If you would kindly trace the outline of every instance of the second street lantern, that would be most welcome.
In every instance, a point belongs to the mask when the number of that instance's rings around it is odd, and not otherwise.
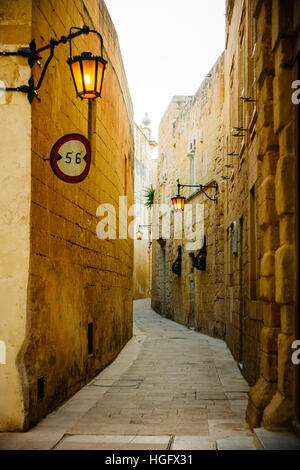
[[[208,195],[205,190],[209,188],[212,188],[218,191],[218,184],[207,184],[209,185],[196,184],[190,185],[192,184],[180,184],[179,180],[177,180],[177,195],[171,198],[174,210],[174,211],[178,212],[180,211],[184,211],[185,201],[185,197],[181,196],[180,192],[180,188],[183,187],[195,188],[204,193],[207,198],[214,202],[217,202],[217,198],[213,198]]]
[[[180,195],[174,196],[176,197],[171,198],[173,205],[174,211],[178,212],[179,211],[184,211],[185,199],[186,198]]]

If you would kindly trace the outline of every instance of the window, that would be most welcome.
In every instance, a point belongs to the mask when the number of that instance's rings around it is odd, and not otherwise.
[[[240,59],[240,85],[239,89],[240,93],[239,98],[239,127],[243,128],[244,127],[244,101],[240,98],[245,96],[245,64],[246,60],[245,55],[245,38],[243,33],[242,42],[241,40]]]
[[[167,176],[167,157],[166,153],[163,153],[162,160],[162,178],[163,182],[166,180]]]
[[[196,184],[196,158],[195,153],[194,151],[189,154],[189,184],[192,185]],[[195,188],[190,188],[190,196],[195,190]]]
[[[227,230],[227,287],[231,287],[233,283],[233,262],[232,243],[232,230],[230,226]]]
[[[161,202],[162,204],[166,204],[167,200],[166,195],[166,182],[163,182],[161,186]]]
[[[172,128],[172,137],[175,138],[176,134],[176,129],[177,119],[173,119]]]
[[[232,253],[235,255],[239,254],[238,253],[238,230],[237,223],[238,222],[234,221],[231,226],[232,232],[231,237],[232,235]]]

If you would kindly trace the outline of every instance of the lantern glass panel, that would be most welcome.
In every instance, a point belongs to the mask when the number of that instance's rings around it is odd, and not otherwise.
[[[96,60],[82,60],[83,76],[84,84],[86,93],[87,92],[94,92],[95,90],[96,69]]]
[[[180,196],[179,196],[172,198],[173,206],[175,211],[182,211],[184,210],[185,198]]]
[[[100,93],[101,91],[101,85],[103,77],[104,68],[104,64],[100,61],[98,61],[97,79],[97,93]]]
[[[72,62],[71,65],[73,75],[76,86],[77,92],[78,94],[83,92],[84,91],[83,86],[82,76],[80,64],[80,61],[77,60],[77,61]]]

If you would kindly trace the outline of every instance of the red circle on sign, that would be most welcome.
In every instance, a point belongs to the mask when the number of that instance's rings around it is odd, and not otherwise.
[[[72,133],[64,136],[57,141],[52,148],[50,156],[50,161],[53,172],[62,180],[71,183],[77,183],[82,181],[85,179],[89,172],[91,160],[91,153],[89,141],[83,135]],[[67,152],[67,155],[61,155],[60,151],[64,145],[70,142],[69,148],[72,150],[72,140],[74,143],[74,148],[82,143],[81,147],[84,149],[85,155],[83,156],[78,156],[81,152],[76,153],[72,151]],[[69,174],[68,173],[69,168],[72,169],[72,165],[68,168],[65,164],[63,165],[65,169],[61,168],[62,164],[58,162],[64,159],[65,163],[68,158],[67,164],[77,164],[79,159],[82,167],[80,173],[75,175]],[[83,160],[86,164],[81,164]]]

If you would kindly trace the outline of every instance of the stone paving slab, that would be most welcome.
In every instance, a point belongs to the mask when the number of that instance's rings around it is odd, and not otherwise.
[[[104,449],[108,450],[123,449],[165,449],[169,448],[179,450],[215,449],[217,440],[231,438],[252,436],[245,422],[245,413],[249,388],[226,345],[222,340],[211,338],[162,317],[151,310],[149,300],[141,300],[134,303],[135,318],[134,327],[134,335],[114,362],[63,405],[43,420],[38,426],[26,433],[12,433],[0,434],[0,449]]]
[[[172,437],[170,436],[142,436],[130,435],[126,436],[122,435],[109,436],[105,435],[75,435],[73,436],[65,436],[61,442],[55,447],[55,450],[111,450],[166,450]]]
[[[235,436],[243,436],[247,437],[252,436],[252,434],[249,429],[247,429],[246,423],[244,423],[239,419],[233,419],[224,419],[208,420],[209,429],[210,431],[210,435],[214,437],[216,440],[221,439],[227,438]]]
[[[216,445],[215,441],[210,439],[210,438],[205,437],[193,436],[176,436],[174,439],[172,446],[172,450],[216,450]]]
[[[232,437],[224,439],[217,440],[217,449],[221,451],[230,450],[230,451],[235,450],[240,450],[238,451],[245,450],[256,450],[254,444],[253,440],[253,436],[249,437],[243,436],[239,436],[235,437]]]

